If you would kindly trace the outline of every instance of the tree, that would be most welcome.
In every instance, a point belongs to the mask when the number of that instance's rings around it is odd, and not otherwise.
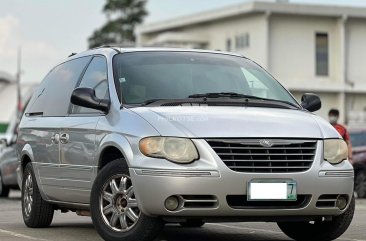
[[[107,0],[107,1],[102,11],[107,15],[108,20],[106,24],[99,29],[95,30],[91,37],[90,36],[88,40],[90,49],[92,48],[107,44],[128,43],[135,42],[135,38],[134,31],[136,25],[142,23],[145,16],[148,14],[145,8],[146,0]]]

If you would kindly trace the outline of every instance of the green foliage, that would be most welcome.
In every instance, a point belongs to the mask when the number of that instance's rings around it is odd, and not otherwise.
[[[135,41],[134,30],[136,25],[142,23],[145,16],[148,14],[145,8],[146,0],[107,0],[105,5],[102,11],[107,15],[108,19],[107,23],[99,29],[95,30],[91,37],[88,40],[90,48],[97,47],[102,45],[111,44],[118,44]]]

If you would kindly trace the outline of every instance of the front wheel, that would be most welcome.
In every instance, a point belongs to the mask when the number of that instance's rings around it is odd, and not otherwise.
[[[155,218],[144,215],[140,210],[138,206],[138,201],[135,195],[127,164],[124,159],[118,159],[109,163],[100,171],[93,185],[91,196],[91,212],[93,223],[97,231],[102,238],[107,241],[149,241],[154,239],[163,227],[163,223],[159,218]]]
[[[353,197],[347,210],[343,214],[336,216],[330,221],[317,220],[313,222],[284,222],[278,223],[279,228],[289,237],[297,241],[310,241],[308,240],[317,241],[329,241],[334,240],[341,236],[348,228],[352,221],[355,209],[355,200]]]

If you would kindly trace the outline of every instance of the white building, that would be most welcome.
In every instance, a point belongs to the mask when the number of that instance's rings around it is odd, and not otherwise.
[[[256,1],[174,19],[166,21],[139,26],[136,32],[139,46],[173,46],[222,50],[240,53],[254,60],[268,70],[299,99],[304,92],[314,92],[322,96],[323,106],[319,114],[325,118],[329,109],[333,107],[340,109],[342,120],[349,123],[360,117],[366,117],[366,50],[366,8],[322,5],[296,4],[283,2],[262,2]]]

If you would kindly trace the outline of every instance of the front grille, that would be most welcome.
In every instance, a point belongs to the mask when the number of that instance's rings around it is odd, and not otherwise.
[[[228,195],[226,199],[229,206],[234,209],[297,209],[305,207],[309,203],[311,199],[311,195],[298,195],[296,201],[248,201],[247,199],[247,195]]]
[[[314,160],[316,152],[317,140],[293,140],[271,139],[206,139],[208,143],[227,166],[232,170],[239,172],[273,173],[302,172],[310,169]]]

